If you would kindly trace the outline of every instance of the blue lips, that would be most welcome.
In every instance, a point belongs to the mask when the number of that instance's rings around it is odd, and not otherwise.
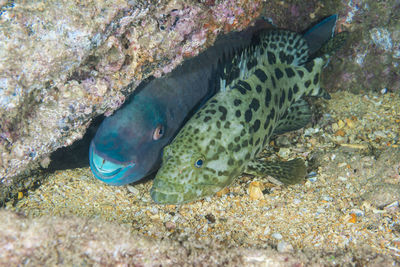
[[[123,185],[132,182],[124,176],[128,171],[132,171],[136,164],[134,163],[122,164],[114,163],[104,158],[96,153],[93,142],[90,147],[89,156],[89,160],[91,169],[96,178],[108,184],[113,185]]]

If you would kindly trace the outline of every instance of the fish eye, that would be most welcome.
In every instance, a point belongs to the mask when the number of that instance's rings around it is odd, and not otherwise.
[[[160,125],[157,126],[153,133],[153,140],[159,140],[164,134],[164,126],[160,124]]]
[[[196,160],[194,164],[195,167],[197,168],[201,168],[204,162],[203,159],[199,158],[201,159]]]

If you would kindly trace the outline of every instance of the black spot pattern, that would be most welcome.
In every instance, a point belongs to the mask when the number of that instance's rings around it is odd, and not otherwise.
[[[299,89],[296,83],[293,88],[294,95],[295,94],[297,94],[299,90]]]
[[[264,138],[262,145],[262,147],[265,147],[266,143],[268,139],[268,135],[267,134]],[[266,128],[265,127],[265,129],[266,129]]]
[[[279,58],[281,62],[281,63],[285,63],[286,61],[286,53],[284,51],[280,51],[279,54]]]
[[[241,111],[240,110],[236,110],[235,115],[235,116],[239,118],[241,115]]]
[[[233,150],[234,143],[233,145],[233,143],[229,143],[228,148],[228,150]]]
[[[281,109],[283,106],[284,101],[285,103],[285,99],[286,95],[285,97],[285,91],[282,91],[282,93],[279,103],[279,108]]]
[[[267,88],[266,90],[265,101],[265,106],[268,107],[270,103],[271,99],[271,93],[270,89]]]
[[[278,80],[282,78],[283,77],[283,73],[279,68],[275,68],[275,75]]]
[[[269,114],[270,118],[271,119],[275,119],[275,110],[273,107],[270,112],[270,116]]]
[[[312,72],[312,70],[314,66],[314,61],[310,61],[306,63],[304,67],[308,70],[306,71]]]
[[[251,104],[250,102],[249,108],[255,110],[253,111],[257,111],[258,110],[260,106],[259,101],[255,98],[253,98]]]
[[[304,84],[306,88],[309,88],[310,84],[311,86],[311,81],[309,80],[304,83]]]
[[[227,110],[225,107],[221,106],[219,106],[218,109],[222,114],[220,118],[222,121],[226,120]]]
[[[267,79],[267,74],[266,76],[265,72],[260,69],[255,70],[255,73],[254,73],[259,80],[264,83]]]
[[[250,59],[247,63],[247,69],[249,69],[249,70],[256,66],[258,63],[256,58],[254,58]]]
[[[274,53],[268,51],[267,53],[268,59],[268,63],[272,65],[272,64],[276,64],[276,58]],[[271,46],[272,48],[272,43]]]
[[[254,121],[253,128],[254,132],[257,132],[259,130],[260,126],[260,120],[258,119]]]
[[[298,75],[302,78],[304,77],[304,72],[301,70],[297,70]]]
[[[235,89],[239,90],[239,91],[242,95],[246,94],[246,89],[243,87],[239,85],[235,85],[234,88]]]
[[[242,147],[247,147],[248,145],[248,141],[246,140],[245,139],[242,143]]]
[[[212,117],[206,116],[203,121],[206,123],[207,122],[212,119],[210,118]]]
[[[234,101],[234,105],[237,106],[238,106],[243,102],[239,99],[235,99]]]
[[[288,78],[290,78],[294,76],[295,76],[295,74],[292,68],[285,68],[285,72],[286,72]]]
[[[246,122],[250,122],[252,118],[252,113],[251,109],[247,109],[249,110],[246,110],[245,115],[245,120]]]
[[[264,129],[265,131],[268,127],[270,123],[270,118],[271,117],[267,116],[266,121],[264,123]]]
[[[276,88],[276,82],[274,77],[271,77],[271,80],[274,88]]]
[[[244,86],[242,87],[249,91],[251,91],[251,87],[247,82],[240,80],[238,82],[239,85]]]
[[[313,83],[315,85],[317,85],[319,80],[319,74],[318,73],[314,76]]]
[[[256,88],[257,93],[260,93],[262,91],[262,87],[259,85],[257,85]]]
[[[289,88],[288,93],[288,100],[291,101],[292,101],[293,97],[292,99],[293,96],[293,93],[292,88]]]

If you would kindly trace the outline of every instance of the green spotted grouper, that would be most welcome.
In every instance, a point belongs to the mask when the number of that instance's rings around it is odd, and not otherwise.
[[[304,100],[305,96],[323,97],[329,100],[329,94],[320,88],[320,77],[322,69],[328,62],[330,55],[344,43],[347,37],[346,31],[336,35],[324,44],[319,51],[310,56],[308,44],[303,35],[285,30],[272,30],[261,33],[259,45],[247,49],[233,58],[231,70],[219,83],[220,91],[207,101],[184,126],[170,144],[164,148],[161,167],[156,176],[150,193],[153,200],[158,203],[178,204],[192,201],[212,195],[232,183],[236,177],[244,173],[260,176],[270,175],[285,184],[297,183],[305,178],[306,172],[304,161],[300,159],[278,163],[268,162],[255,158],[268,143],[272,135],[298,129],[309,123],[311,112],[308,103]]]

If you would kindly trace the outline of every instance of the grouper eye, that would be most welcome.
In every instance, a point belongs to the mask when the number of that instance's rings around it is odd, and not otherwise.
[[[153,133],[153,140],[159,140],[161,137],[162,139],[162,137],[164,133],[164,126],[160,124],[160,125],[157,126]]]
[[[198,159],[197,161],[196,159],[194,166],[197,168],[201,168],[203,164],[203,159]]]

